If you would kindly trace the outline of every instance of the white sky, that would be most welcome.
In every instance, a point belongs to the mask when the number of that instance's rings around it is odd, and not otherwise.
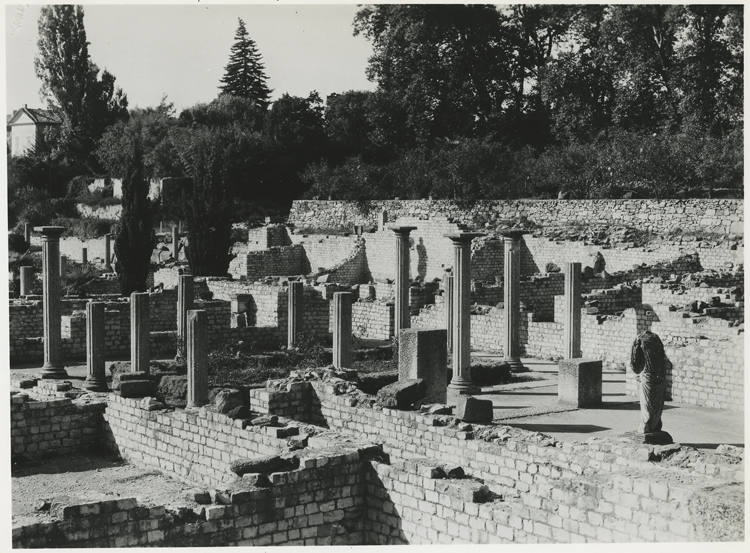
[[[231,5],[93,5],[84,3],[84,21],[91,59],[102,70],[106,67],[116,78],[116,83],[127,94],[130,107],[156,106],[164,93],[179,111],[200,102],[209,102],[218,95],[219,80],[223,75],[240,17],[244,20],[250,37],[255,41],[264,63],[273,100],[285,93],[304,97],[316,89],[324,100],[329,93],[351,90],[372,90],[376,86],[365,77],[367,61],[372,52],[370,43],[360,36],[354,38],[352,22],[358,7],[354,4],[324,5],[237,4]],[[39,95],[40,83],[35,75],[33,59],[37,52],[39,5],[8,5],[5,10],[6,76],[6,108],[9,113],[25,104],[31,107],[46,107]]]

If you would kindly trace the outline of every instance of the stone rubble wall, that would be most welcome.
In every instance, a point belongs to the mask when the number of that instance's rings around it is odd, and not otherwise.
[[[352,331],[353,335],[359,338],[386,340],[390,339],[394,333],[394,319],[395,305],[392,303],[387,303],[379,301],[368,302],[362,301],[352,303]]]
[[[11,454],[14,459],[31,460],[69,454],[96,444],[99,437],[99,423],[105,404],[75,402],[69,399],[42,401],[35,401],[25,394],[11,396],[10,434]]]
[[[343,236],[335,235],[331,236],[325,235],[307,235],[291,234],[290,239],[294,245],[300,247],[304,252],[301,273],[305,274],[316,273],[322,270],[324,271],[337,266],[347,260],[360,246],[360,238],[355,235]]]
[[[246,251],[252,251],[265,250],[273,247],[286,246],[292,245],[286,226],[281,224],[271,224],[257,228],[248,230],[248,239]]]
[[[599,290],[586,294],[582,294],[581,305],[585,307],[590,304],[598,310],[598,314],[602,314],[613,315],[624,311],[632,306],[644,303],[642,292],[640,285],[614,288]],[[564,295],[556,295],[554,298],[554,322],[563,323],[565,312],[565,299]]]
[[[350,227],[355,224],[370,226],[376,225],[378,214],[385,208],[390,222],[411,217],[422,218],[449,217],[460,223],[477,225],[490,220],[513,220],[523,217],[541,226],[605,224],[634,227],[655,232],[664,232],[679,228],[686,232],[701,229],[712,232],[743,234],[744,201],[734,199],[690,199],[686,200],[667,199],[663,200],[483,200],[467,207],[450,200],[375,200],[368,202],[368,211],[364,212],[352,201],[294,200],[288,221],[300,228],[325,228]]]
[[[100,207],[92,207],[86,204],[80,203],[76,203],[76,209],[80,217],[83,218],[106,219],[113,220],[119,220],[122,212],[122,206],[117,204]]]

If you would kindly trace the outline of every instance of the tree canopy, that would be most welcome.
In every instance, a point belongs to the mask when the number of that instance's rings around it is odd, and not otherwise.
[[[243,20],[239,18],[239,22],[235,37],[235,42],[231,48],[230,59],[225,69],[225,73],[221,80],[222,86],[220,86],[222,93],[247,98],[255,101],[257,105],[265,109],[269,104],[270,91],[266,85],[267,77],[264,72],[265,68],[263,64],[255,42],[249,36]]]

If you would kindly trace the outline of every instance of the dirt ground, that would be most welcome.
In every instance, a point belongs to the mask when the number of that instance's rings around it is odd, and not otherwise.
[[[38,500],[71,504],[105,500],[135,498],[140,506],[176,505],[194,507],[198,505],[187,499],[187,490],[195,487],[167,477],[155,470],[145,470],[112,457],[79,454],[28,463],[12,468],[12,525],[17,526],[53,520],[49,511],[37,511],[35,504]]]

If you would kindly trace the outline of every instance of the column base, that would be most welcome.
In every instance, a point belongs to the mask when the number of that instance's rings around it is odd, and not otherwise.
[[[84,389],[95,392],[108,392],[109,390],[106,380],[98,379],[87,378],[82,385]]]
[[[512,374],[513,373],[527,372],[531,370],[524,366],[519,358],[506,358],[502,361],[510,366]]]
[[[482,390],[471,381],[467,380],[459,380],[453,379],[447,388],[447,393],[450,395],[469,395],[478,393]]]
[[[45,365],[42,370],[41,377],[43,379],[59,379],[68,378],[69,375],[63,366],[49,366]]]

